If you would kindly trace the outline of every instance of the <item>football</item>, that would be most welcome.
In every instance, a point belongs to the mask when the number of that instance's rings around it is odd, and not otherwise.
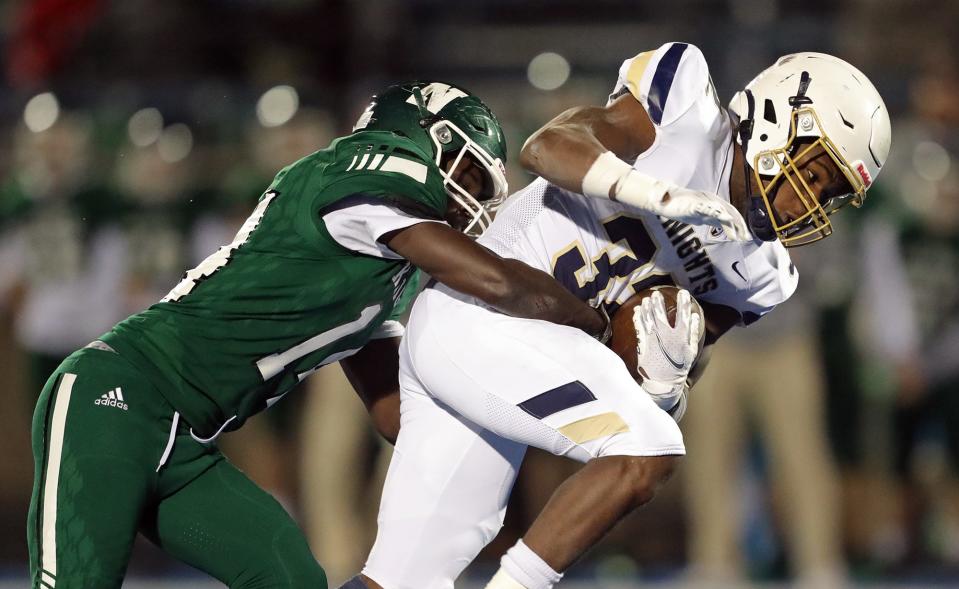
[[[676,301],[680,288],[672,285],[653,286],[630,297],[616,312],[611,319],[612,329],[612,336],[609,344],[611,348],[624,362],[632,375],[638,382],[642,382],[643,376],[637,365],[637,338],[633,318],[633,310],[645,299],[658,290],[664,298],[667,315],[670,325],[675,326],[677,306]],[[693,313],[704,315],[701,307],[694,297],[693,301]],[[700,351],[702,350],[703,338],[700,339]]]

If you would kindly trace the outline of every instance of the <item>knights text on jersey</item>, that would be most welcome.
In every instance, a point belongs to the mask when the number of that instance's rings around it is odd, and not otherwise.
[[[480,242],[502,256],[516,258],[551,274],[584,301],[605,303],[612,312],[635,293],[657,284],[674,284],[688,289],[699,299],[732,307],[741,313],[743,324],[753,321],[787,299],[795,290],[799,275],[780,242],[739,242],[728,240],[721,230],[664,219],[609,200],[588,198],[538,179],[508,199]],[[712,192],[728,199],[733,145],[733,128],[728,113],[719,105],[704,57],[695,46],[683,43],[668,43],[658,49],[637,56],[623,63],[611,100],[629,91],[647,110],[658,134],[652,146],[635,160],[634,168],[647,174],[688,188]]]
[[[418,222],[441,220],[447,198],[437,168],[413,142],[391,133],[367,130],[339,139],[328,148],[301,159],[280,172],[236,237],[193,269],[161,302],[115,326],[103,339],[141,369],[200,436],[208,437],[223,429],[235,429],[248,417],[269,405],[318,367],[354,354],[369,340],[384,321],[397,317],[408,303],[416,270],[406,261],[375,242],[380,232]],[[366,213],[375,219],[370,222],[348,217]]]

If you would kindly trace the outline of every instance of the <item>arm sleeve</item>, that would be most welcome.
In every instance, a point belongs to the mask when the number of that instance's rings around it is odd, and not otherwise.
[[[623,62],[610,101],[628,91],[645,107],[655,127],[665,127],[678,119],[693,105],[705,96],[716,101],[707,63],[701,51],[694,45],[678,42],[670,42],[655,50],[645,52]]]
[[[321,218],[329,234],[338,244],[347,249],[361,254],[390,259],[403,259],[379,240],[386,233],[424,222],[445,222],[434,219],[421,217],[401,209],[379,197],[363,194],[356,194],[341,199],[333,206],[321,211]]]

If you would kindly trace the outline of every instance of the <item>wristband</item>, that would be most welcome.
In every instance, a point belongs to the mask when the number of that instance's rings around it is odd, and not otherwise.
[[[631,169],[629,173],[622,178],[615,188],[614,200],[653,212],[658,212],[664,197],[671,187],[669,183],[652,177],[636,170]]]
[[[652,212],[658,212],[658,208],[671,185],[634,169],[627,163],[621,160],[610,151],[606,151],[596,159],[584,177],[582,184],[582,193],[586,196],[597,198],[604,198],[626,204]]]
[[[612,199],[611,194],[615,193],[614,188],[618,182],[632,170],[632,166],[616,157],[611,151],[605,151],[593,163],[585,175],[582,182],[582,194],[590,197]]]

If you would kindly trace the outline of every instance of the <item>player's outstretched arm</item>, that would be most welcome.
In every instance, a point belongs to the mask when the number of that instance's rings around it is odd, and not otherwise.
[[[521,163],[528,170],[568,190],[596,198],[607,198],[671,219],[695,225],[709,225],[722,228],[732,239],[743,240],[751,239],[746,223],[734,206],[717,195],[676,185],[635,170],[629,162],[651,146],[656,137],[656,131],[644,107],[631,94],[624,94],[605,107],[578,107],[565,112],[536,132],[528,139],[520,154]]]
[[[526,318],[539,319],[578,328],[596,337],[606,334],[609,322],[599,312],[578,299],[563,287],[551,276],[519,261],[500,257],[449,226],[436,223],[420,223],[383,236],[381,240],[397,253],[440,282],[462,293],[473,296],[509,315]]]

